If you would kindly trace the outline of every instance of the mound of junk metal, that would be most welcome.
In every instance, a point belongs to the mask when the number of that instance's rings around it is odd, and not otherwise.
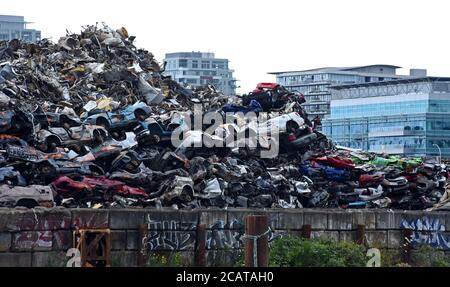
[[[241,96],[226,97],[212,86],[191,88],[180,85],[164,74],[165,65],[157,62],[152,53],[134,46],[135,37],[129,35],[125,28],[114,29],[96,26],[84,26],[80,34],[69,33],[55,44],[46,39],[34,44],[16,40],[0,42],[0,206],[9,207],[63,206],[69,208],[151,208],[170,207],[179,209],[243,207],[248,208],[342,208],[449,209],[450,198],[447,186],[448,172],[446,165],[432,159],[391,156],[360,151],[338,146],[320,132],[317,123],[309,119],[302,106],[305,100],[302,94],[290,92],[278,84],[262,83],[253,91]],[[258,122],[248,120],[248,113],[257,116]],[[208,115],[213,115],[214,121],[205,121]]]

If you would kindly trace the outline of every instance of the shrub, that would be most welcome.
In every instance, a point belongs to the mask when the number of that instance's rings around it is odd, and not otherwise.
[[[414,266],[421,267],[450,267],[450,261],[445,255],[444,251],[434,248],[428,245],[421,245],[416,249],[412,251],[411,255]]]
[[[318,239],[306,240],[292,236],[286,236],[273,242],[270,250],[269,265],[275,267],[360,267],[364,267],[367,261],[366,252],[364,247],[351,242],[338,242],[326,239]]]
[[[167,254],[161,253],[156,253],[149,256],[149,257],[147,261],[147,267],[182,267],[183,265],[182,258],[180,253],[171,253]]]

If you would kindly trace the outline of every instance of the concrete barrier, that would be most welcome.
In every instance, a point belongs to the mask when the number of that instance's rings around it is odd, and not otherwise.
[[[414,240],[427,244],[438,246],[447,251],[446,244],[450,245],[449,227],[450,223],[450,213],[444,212],[369,210],[305,209],[288,210],[284,209],[230,209],[226,210],[216,209],[205,209],[189,211],[181,211],[169,209],[113,209],[109,210],[46,208],[26,209],[18,208],[14,209],[0,208],[0,266],[64,266],[69,258],[65,258],[65,252],[72,247],[72,231],[82,228],[110,228],[112,233],[112,253],[113,266],[135,266],[140,246],[139,225],[146,224],[148,231],[146,246],[150,252],[179,253],[184,255],[185,264],[193,264],[196,238],[196,225],[206,224],[206,257],[208,266],[226,265],[237,262],[235,258],[243,248],[244,227],[245,217],[251,214],[268,214],[271,231],[269,241],[285,234],[301,235],[303,225],[311,225],[311,238],[326,237],[338,240],[355,241],[357,227],[361,224],[365,226],[365,238],[369,246],[392,249],[399,248],[402,242],[401,233],[402,225],[407,224],[415,231]]]

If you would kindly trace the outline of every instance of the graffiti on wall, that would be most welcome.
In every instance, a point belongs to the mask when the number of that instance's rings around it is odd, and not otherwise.
[[[412,245],[428,245],[446,250],[450,250],[450,236],[445,237],[445,225],[441,224],[440,220],[438,218],[432,219],[427,218],[429,217],[424,217],[421,219],[413,220],[409,222],[403,218],[400,228],[409,229],[413,230],[412,241]]]
[[[245,226],[239,219],[234,219],[227,223],[221,220],[216,221],[210,228],[210,230],[207,235],[206,249],[240,249],[244,247]],[[282,235],[280,233],[276,234],[269,226],[268,240],[270,242]]]
[[[173,220],[155,221],[148,220],[147,227],[148,225],[148,233],[144,239],[144,244],[148,250],[167,250],[176,251],[190,250],[194,249],[196,240],[195,233],[196,222],[181,222]]]
[[[194,250],[196,241],[196,222],[181,222],[173,220],[161,221],[152,221],[148,219],[148,234],[143,240],[143,244],[147,250],[153,251],[158,250]],[[245,225],[238,219],[234,219],[229,222],[218,220],[213,224],[207,227],[206,249],[210,250],[217,249],[240,249],[244,247],[245,237]],[[270,242],[282,235],[281,233],[275,233],[270,227],[268,235]]]
[[[216,221],[209,229],[207,233],[206,249],[237,249],[241,248],[242,244],[242,238],[245,232],[245,227],[241,222],[235,219],[228,223],[221,220]]]

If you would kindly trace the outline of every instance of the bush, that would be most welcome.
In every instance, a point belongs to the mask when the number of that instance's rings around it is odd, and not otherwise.
[[[416,249],[412,251],[411,255],[414,266],[421,267],[450,267],[450,260],[446,257],[445,253],[441,250],[436,249],[428,245],[422,245]]]
[[[156,254],[151,254],[148,259],[147,262],[146,266],[149,267],[183,267],[183,265],[182,258],[180,253],[171,253],[167,254],[161,253],[154,253]]]
[[[273,267],[364,267],[367,261],[366,252],[364,247],[351,242],[337,242],[326,239],[318,239],[306,240],[292,236],[286,236],[273,242],[270,250],[269,265]]]

